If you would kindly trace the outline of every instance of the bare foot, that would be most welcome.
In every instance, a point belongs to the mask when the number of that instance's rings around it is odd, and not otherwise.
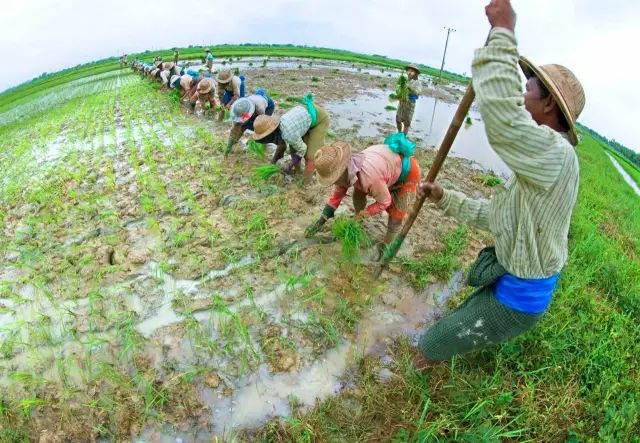
[[[413,351],[412,362],[413,367],[417,370],[421,372],[426,370],[437,366],[441,364],[441,362],[431,360],[425,357],[421,350],[415,347]]]

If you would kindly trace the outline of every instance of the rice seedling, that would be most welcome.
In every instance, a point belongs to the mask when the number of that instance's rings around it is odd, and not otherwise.
[[[397,107],[396,107],[392,105],[386,105],[384,109],[388,111],[392,111],[397,110]]]
[[[253,177],[255,180],[264,182],[267,181],[280,173],[281,173],[281,168],[276,165],[268,164],[270,165],[265,165],[255,168],[253,175]]]
[[[342,241],[342,250],[341,248],[342,257],[347,260],[353,260],[359,257],[361,250],[370,246],[370,241],[365,231],[359,223],[351,218],[341,217],[337,217],[334,222],[332,228],[332,232],[335,237]]]
[[[263,144],[259,143],[252,139],[248,141],[247,146],[247,150],[253,154],[260,158],[264,158],[266,156],[266,152],[265,147]]]
[[[312,82],[316,83],[321,81],[321,79],[319,77],[313,76],[311,80]]]

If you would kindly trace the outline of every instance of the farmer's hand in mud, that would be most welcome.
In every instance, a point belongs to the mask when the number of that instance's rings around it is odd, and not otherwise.
[[[326,218],[321,216],[318,220],[307,227],[304,234],[306,238],[309,238],[313,236],[320,231],[320,230],[327,220]]]
[[[359,211],[354,217],[355,220],[359,221],[364,220],[364,219],[369,217],[369,213],[365,210],[361,210],[363,211]]]
[[[510,0],[492,0],[485,8],[485,12],[492,27],[493,28],[499,27],[501,28],[505,28],[513,32],[516,24],[516,15],[511,5]]]
[[[422,198],[426,194],[427,198],[431,201],[435,203],[439,202],[442,198],[444,193],[443,189],[439,184],[430,182],[422,182],[418,185],[417,194],[418,198]]]

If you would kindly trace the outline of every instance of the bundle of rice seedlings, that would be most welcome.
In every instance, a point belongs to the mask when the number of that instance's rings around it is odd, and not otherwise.
[[[359,222],[351,218],[339,217],[336,218],[332,227],[332,232],[335,237],[342,241],[342,248],[341,252],[344,259],[353,260],[359,257],[361,250],[370,246],[370,241],[366,233],[363,229]]]
[[[408,78],[406,74],[402,74],[399,78],[397,82],[395,94],[398,100],[404,101],[408,100],[409,94],[408,82]]]
[[[264,145],[259,143],[252,139],[248,141],[247,146],[248,151],[254,154],[259,157],[264,158],[266,154],[265,147]]]
[[[260,166],[255,169],[253,175],[254,179],[262,181],[267,181],[272,177],[280,173],[281,171],[280,167],[276,165],[269,164],[269,165]]]

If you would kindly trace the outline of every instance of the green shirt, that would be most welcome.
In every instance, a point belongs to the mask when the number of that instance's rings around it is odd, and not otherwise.
[[[498,260],[509,273],[521,278],[544,278],[559,272],[566,262],[568,254],[568,233],[571,215],[577,196],[579,180],[579,167],[576,154],[566,135],[536,123],[525,109],[518,66],[518,53],[514,34],[506,29],[496,28],[491,31],[487,47],[476,50],[472,67],[473,81],[477,102],[491,146],[513,172],[513,176],[494,192],[491,199],[472,199],[459,192],[446,189],[439,205],[446,214],[493,233]]]

